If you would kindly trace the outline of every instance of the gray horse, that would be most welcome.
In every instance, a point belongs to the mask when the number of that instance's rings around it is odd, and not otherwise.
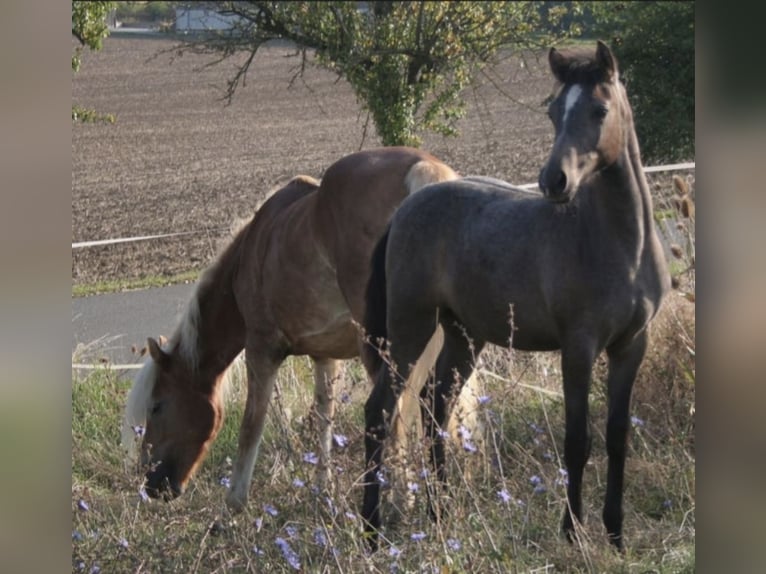
[[[612,52],[600,41],[594,53],[549,51],[549,65],[560,86],[548,110],[556,131],[552,151],[538,178],[543,195],[532,194],[489,178],[469,178],[428,186],[402,203],[373,254],[364,327],[369,337],[366,364],[376,375],[376,384],[366,404],[366,468],[363,516],[371,544],[375,548],[380,524],[378,480],[387,419],[410,369],[418,359],[438,324],[444,328],[444,345],[436,365],[433,385],[427,385],[422,392],[426,436],[430,438],[432,462],[442,483],[445,479],[444,446],[439,430],[448,416],[456,380],[460,386],[473,371],[475,358],[487,343],[531,351],[561,350],[566,427],[564,451],[569,480],[562,528],[571,542],[576,521],[582,518],[581,493],[583,470],[590,453],[591,440],[588,422],[588,395],[593,364],[604,349],[609,360],[607,446],[609,460],[603,520],[611,543],[622,549],[622,498],[631,390],[647,346],[647,329],[671,283],[666,261],[653,224],[652,201],[643,170],[629,102]],[[378,347],[384,339],[389,343],[385,363]]]

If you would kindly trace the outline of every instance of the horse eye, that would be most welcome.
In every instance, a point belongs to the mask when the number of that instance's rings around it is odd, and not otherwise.
[[[594,115],[597,119],[601,119],[605,118],[609,111],[609,110],[608,106],[604,105],[599,105],[595,107],[594,111]]]

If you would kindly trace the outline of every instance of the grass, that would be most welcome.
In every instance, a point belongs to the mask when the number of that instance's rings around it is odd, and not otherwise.
[[[347,436],[349,444],[333,451],[333,480],[325,492],[313,490],[314,466],[303,461],[303,453],[317,450],[311,408],[310,360],[294,356],[281,368],[251,489],[250,507],[234,517],[225,509],[222,479],[229,476],[235,451],[244,393],[242,364],[238,360],[227,399],[227,421],[209,455],[183,497],[169,503],[142,500],[140,477],[124,468],[119,449],[120,416],[130,384],[129,376],[103,366],[84,375],[72,373],[72,572],[295,572],[318,572],[695,572],[695,306],[684,294],[694,289],[693,220],[683,222],[692,242],[676,258],[690,269],[652,324],[650,347],[634,388],[624,504],[627,553],[619,555],[608,546],[600,517],[606,481],[604,360],[596,362],[591,395],[592,455],[585,471],[583,495],[586,518],[579,541],[571,546],[560,537],[559,526],[565,503],[565,475],[562,471],[563,409],[558,354],[527,354],[495,348],[486,350],[479,363],[479,381],[488,400],[478,407],[481,427],[473,432],[481,447],[473,454],[454,442],[448,448],[449,488],[438,500],[445,512],[438,526],[429,519],[424,493],[431,479],[418,477],[424,453],[412,445],[406,457],[413,472],[412,508],[397,508],[390,496],[386,502],[381,551],[369,555],[360,534],[361,477],[364,459],[363,404],[368,387],[358,361],[346,362],[345,373],[350,399],[339,404],[334,432]]]
[[[123,280],[103,281],[91,284],[77,284],[72,286],[72,297],[82,297],[106,293],[166,286],[181,283],[195,282],[198,278],[200,274],[200,270],[193,270],[171,276],[157,275],[131,280]]]
[[[604,442],[605,409],[602,384],[597,371],[592,396],[593,455],[586,469],[584,495],[587,518],[580,546],[565,543],[557,532],[565,502],[561,455],[563,440],[562,398],[518,385],[560,391],[557,355],[526,355],[495,349],[483,356],[482,370],[493,373],[480,378],[490,400],[481,407],[483,447],[473,455],[455,444],[449,448],[450,488],[442,503],[447,513],[438,527],[429,520],[424,495],[428,479],[418,479],[413,508],[399,510],[388,503],[382,550],[367,556],[360,534],[361,471],[363,464],[363,376],[358,362],[348,363],[346,376],[356,381],[356,399],[339,407],[335,431],[349,438],[348,446],[334,451],[335,476],[327,493],[312,492],[314,466],[303,462],[302,453],[316,450],[310,409],[309,362],[293,357],[280,372],[280,394],[273,399],[261,454],[254,477],[248,511],[231,517],[224,506],[221,479],[230,474],[242,408],[242,377],[233,381],[225,426],[188,492],[171,503],[141,500],[139,478],[124,470],[118,447],[120,412],[131,381],[106,367],[73,379],[72,571],[90,571],[96,566],[106,571],[219,572],[294,571],[286,557],[292,551],[304,572],[423,572],[693,572],[695,527],[694,412],[693,358],[686,349],[677,320],[689,319],[689,303],[678,297],[658,320],[653,348],[636,385],[624,507],[628,552],[622,558],[607,546],[600,520],[606,465]],[[419,460],[423,453],[411,449],[410,460]]]

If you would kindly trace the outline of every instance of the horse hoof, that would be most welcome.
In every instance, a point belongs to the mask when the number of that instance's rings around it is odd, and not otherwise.
[[[376,531],[372,530],[365,530],[363,534],[364,539],[369,552],[374,553],[378,550],[379,546],[378,535]]]
[[[237,514],[243,512],[247,505],[247,499],[243,499],[235,496],[230,495],[226,497],[226,505],[229,511],[233,514]]]
[[[625,548],[624,548],[622,535],[609,534],[608,536],[610,544],[612,545],[617,552],[621,554],[625,554]]]

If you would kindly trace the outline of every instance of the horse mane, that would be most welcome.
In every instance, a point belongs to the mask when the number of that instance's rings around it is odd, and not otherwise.
[[[583,48],[572,48],[558,51],[561,57],[559,60],[560,64],[556,68],[555,74],[557,78],[565,84],[596,84],[605,82],[609,80],[608,70],[607,72],[598,61],[594,52]]]
[[[193,373],[198,369],[200,360],[198,343],[201,320],[200,302],[212,288],[220,285],[220,273],[232,270],[236,267],[232,260],[238,258],[240,250],[250,228],[256,221],[260,208],[275,192],[291,183],[299,183],[318,186],[319,182],[309,176],[294,176],[287,184],[282,184],[269,191],[250,219],[239,218],[232,223],[230,236],[234,237],[222,250],[211,265],[201,274],[180,321],[174,333],[166,344],[162,346],[163,350],[169,352],[177,350],[178,356]],[[149,355],[138,373],[128,394],[122,431],[122,444],[130,460],[136,456],[137,436],[137,428],[145,425],[153,389],[158,375],[157,365]],[[227,388],[230,368],[223,375],[223,386]]]
[[[169,341],[162,346],[163,350],[169,352],[176,348],[181,360],[185,362],[192,372],[197,371],[199,363],[198,340],[201,316],[200,301],[215,283],[216,278],[222,267],[230,263],[232,258],[237,256],[245,234],[253,218],[239,226],[234,238],[216,259],[201,275],[186,307],[184,314]],[[127,397],[124,421],[122,431],[122,444],[130,459],[135,457],[137,428],[145,425],[147,413],[150,405],[152,393],[158,374],[157,363],[148,355],[137,375]]]
[[[146,415],[148,411],[152,393],[157,374],[157,365],[148,354],[144,364],[139,371],[128,394],[121,435],[121,444],[127,455],[128,461],[137,463],[137,448],[140,443],[140,434],[146,422]]]

